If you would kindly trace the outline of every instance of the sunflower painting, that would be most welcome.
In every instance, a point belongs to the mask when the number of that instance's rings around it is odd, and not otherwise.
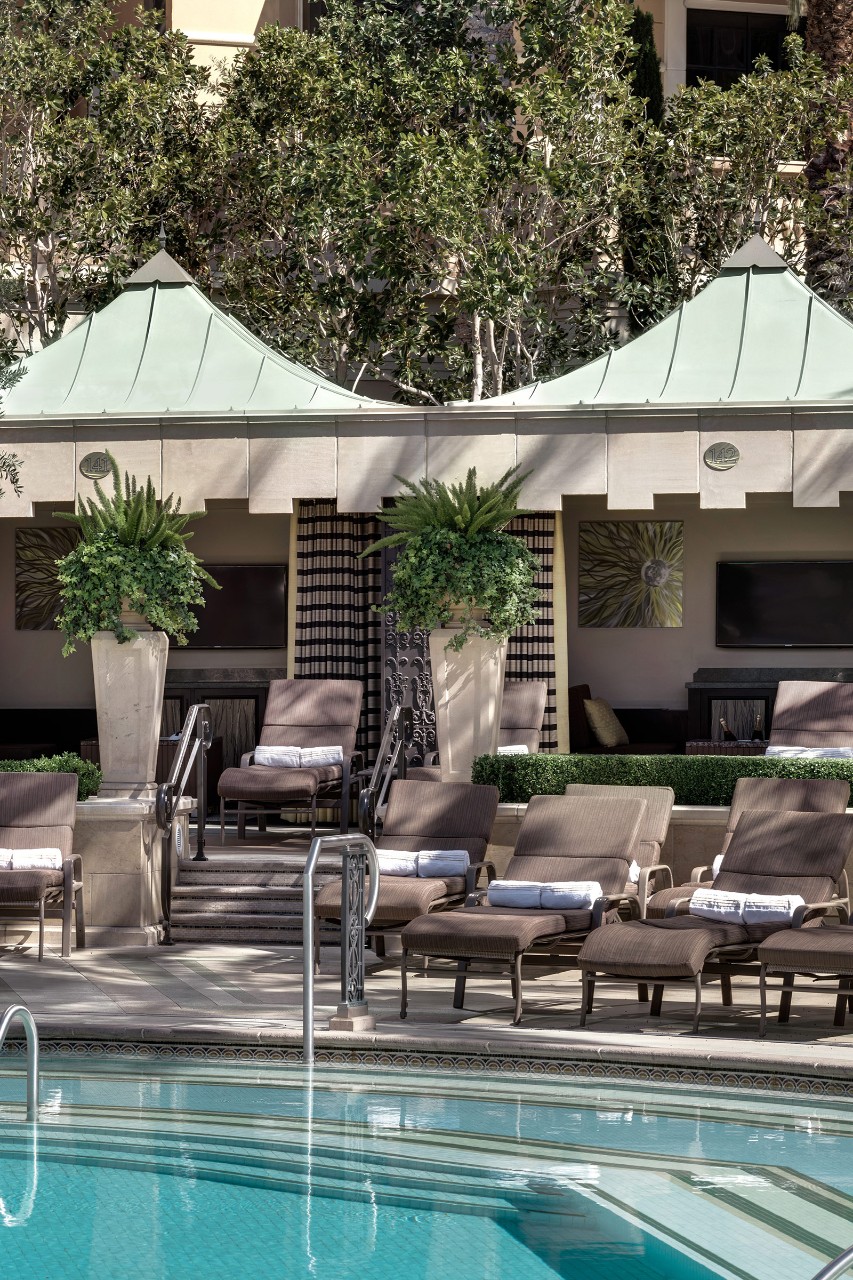
[[[682,626],[683,556],[683,521],[603,521],[581,522],[579,530],[579,627],[673,628]]]

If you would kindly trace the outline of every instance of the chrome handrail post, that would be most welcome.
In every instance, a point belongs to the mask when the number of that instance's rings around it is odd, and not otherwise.
[[[349,878],[345,872],[342,884],[342,998],[348,1009],[356,1009],[345,997],[351,983],[353,991],[360,991],[359,1013],[366,1010],[364,999],[364,945],[365,931],[372,919],[378,903],[379,889],[379,868],[377,855],[372,841],[363,834],[355,835],[331,835],[315,837],[311,844],[303,875],[303,1061],[308,1064],[314,1063],[314,996],[315,946],[314,877],[317,864],[323,852],[341,852],[346,867],[354,853],[355,877],[360,880],[359,904],[364,902],[364,878],[366,866],[370,872],[370,893],[357,921],[352,921],[353,912],[349,902]],[[353,946],[343,932],[343,919],[346,914],[353,925]],[[351,967],[360,969],[359,973],[351,972]]]
[[[205,704],[199,704],[199,717],[196,722],[196,735],[198,743],[196,762],[197,815],[197,849],[193,861],[204,861],[208,860],[204,852],[207,805],[207,753],[212,737],[212,725],[209,706]]]
[[[159,785],[156,796],[155,817],[157,825],[163,834],[161,861],[161,899],[163,936],[162,945],[171,945],[171,893],[172,889],[171,834],[176,809],[184,795],[190,777],[195,767],[196,785],[197,850],[194,860],[207,861],[204,853],[207,797],[207,752],[212,740],[212,722],[209,704],[200,703],[189,707],[167,781]]]
[[[15,1005],[8,1007],[0,1021],[0,1050],[4,1045],[9,1028],[16,1017],[20,1020],[24,1028],[26,1040],[27,1085],[27,1121],[34,1122],[38,1121],[39,1092],[39,1041],[36,1023],[30,1010],[25,1005]]]
[[[811,1280],[836,1280],[853,1265],[853,1246],[851,1246],[826,1265],[814,1276]]]

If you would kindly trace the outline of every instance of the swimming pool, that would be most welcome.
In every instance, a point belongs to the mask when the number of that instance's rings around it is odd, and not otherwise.
[[[584,1280],[704,1280],[715,1275],[750,1280],[806,1280],[853,1240],[853,1116],[849,1104],[709,1090],[699,1097],[684,1088],[454,1074],[204,1063],[157,1064],[131,1059],[92,1063],[47,1058],[43,1065],[41,1124],[23,1124],[22,1062],[5,1060],[0,1069],[0,1260],[4,1274],[26,1273],[40,1280],[158,1280],[247,1277],[259,1280],[444,1280],[543,1280],[569,1276]]]

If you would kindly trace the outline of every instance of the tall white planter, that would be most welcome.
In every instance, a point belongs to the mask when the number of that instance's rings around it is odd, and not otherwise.
[[[476,756],[493,753],[497,750],[506,660],[507,641],[496,642],[480,637],[470,637],[459,652],[444,648],[456,629],[447,627],[430,632],[429,645],[442,782],[471,782],[471,765]]]
[[[111,631],[95,633],[91,645],[93,664],[101,766],[103,777],[99,797],[152,799],[156,793],[155,774],[168,652],[168,638],[162,631],[155,631],[137,614],[125,622],[136,633],[132,641],[120,644]]]

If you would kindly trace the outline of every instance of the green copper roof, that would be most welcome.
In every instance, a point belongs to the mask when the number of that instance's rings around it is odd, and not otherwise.
[[[484,403],[547,407],[568,406],[761,404],[853,400],[853,325],[811,291],[757,235],[727,261],[718,276],[696,296],[641,336],[580,368],[547,382],[537,382]]]
[[[121,294],[105,308],[90,315],[73,330],[48,347],[22,361],[24,374],[2,403],[6,420],[43,419],[258,416],[267,418],[295,412],[337,412],[377,406],[381,403],[353,394],[275,352],[210,301],[167,253],[161,251],[130,278]]]

